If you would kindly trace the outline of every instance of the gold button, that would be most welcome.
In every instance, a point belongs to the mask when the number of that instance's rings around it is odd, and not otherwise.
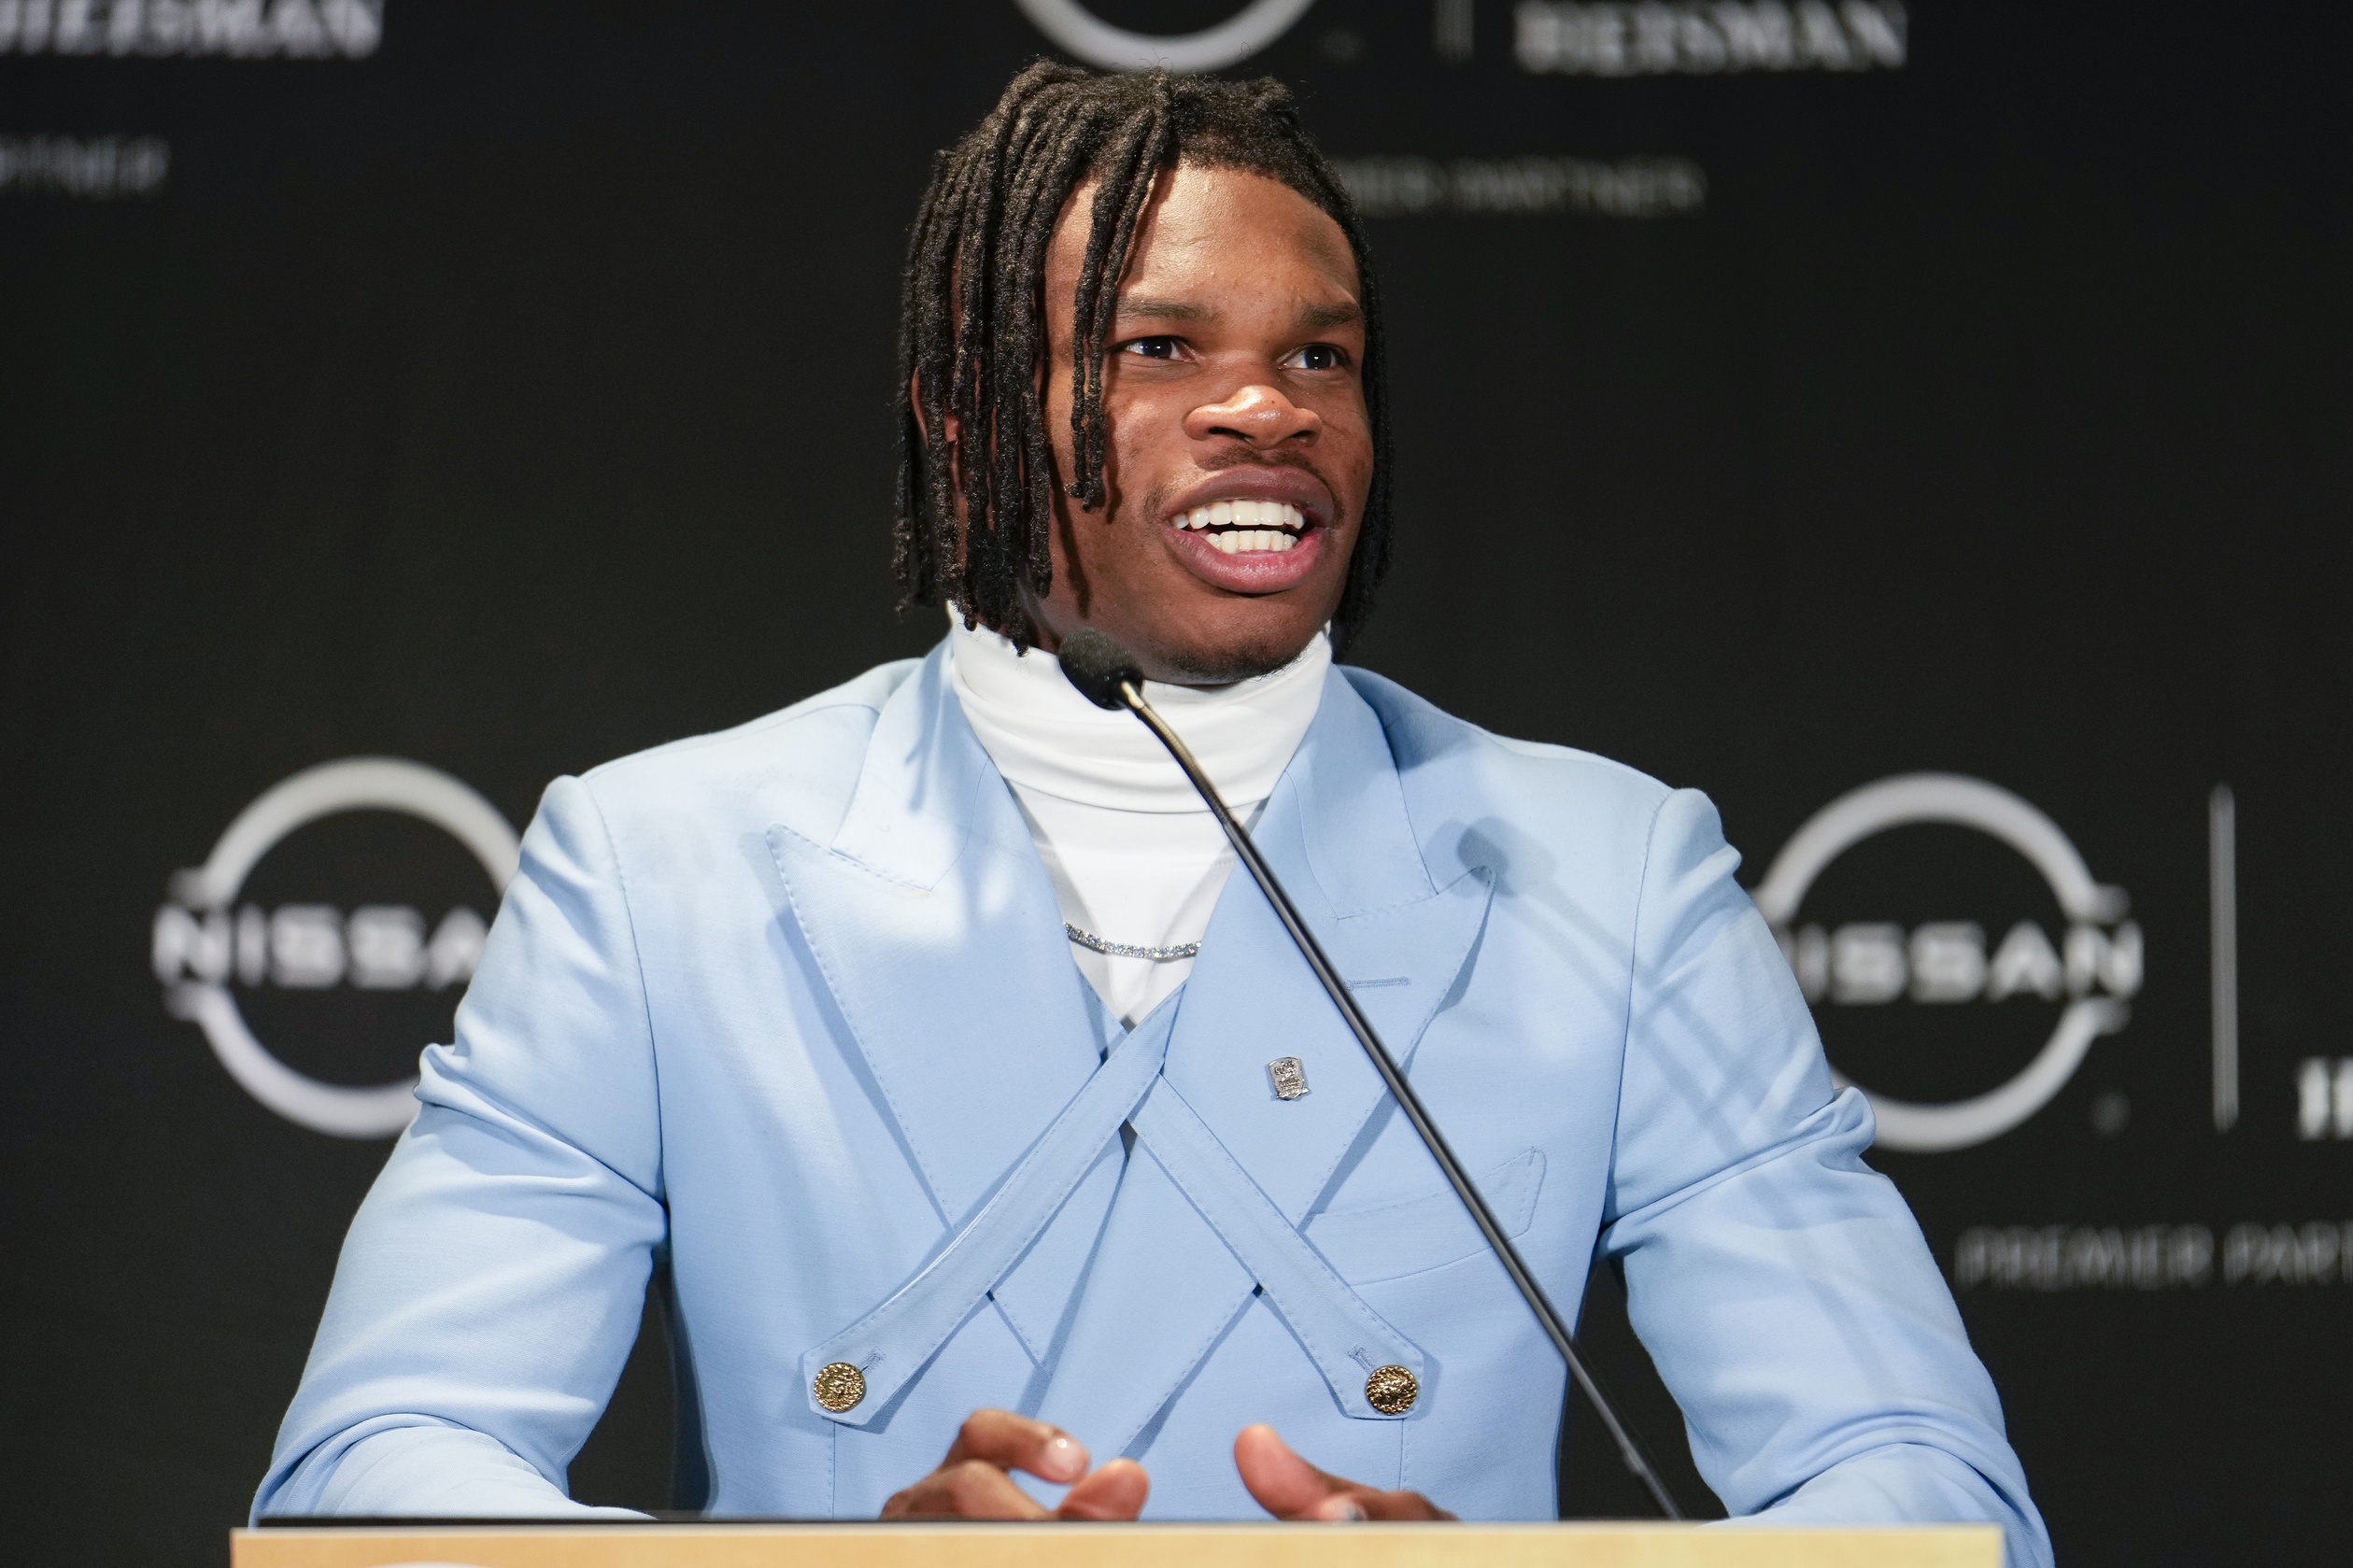
[[[1374,1409],[1384,1415],[1400,1415],[1410,1409],[1418,1397],[1418,1381],[1410,1371],[1400,1365],[1389,1364],[1375,1369],[1366,1380],[1366,1397]]]
[[[838,1413],[849,1410],[860,1403],[866,1394],[866,1378],[858,1367],[847,1363],[833,1363],[823,1367],[815,1378],[814,1392],[817,1404],[826,1410]],[[1406,1402],[1410,1403],[1411,1395],[1409,1391]]]

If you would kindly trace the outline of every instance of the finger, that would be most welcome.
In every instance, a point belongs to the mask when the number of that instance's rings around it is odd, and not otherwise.
[[[1019,1469],[1058,1485],[1074,1483],[1086,1474],[1090,1460],[1084,1448],[1056,1427],[999,1408],[979,1409],[965,1420],[941,1468],[945,1469],[968,1460],[980,1460],[1005,1469]]]
[[[1132,1520],[1139,1516],[1149,1490],[1149,1476],[1141,1466],[1129,1459],[1113,1459],[1072,1487],[1055,1514],[1058,1518],[1068,1519],[1110,1520]]]
[[[1410,1491],[1372,1491],[1359,1489],[1343,1494],[1324,1505],[1327,1511],[1337,1504],[1344,1505],[1343,1511],[1337,1513],[1326,1511],[1320,1518],[1354,1518],[1379,1520],[1451,1520],[1456,1516],[1436,1506],[1421,1494]]]
[[[1261,1423],[1243,1428],[1235,1442],[1235,1460],[1241,1480],[1254,1498],[1269,1513],[1280,1519],[1337,1518],[1349,1516],[1318,1512],[1322,1507],[1338,1504],[1362,1489],[1318,1470],[1287,1447],[1270,1426]]]
[[[880,1517],[886,1519],[1043,1519],[1048,1512],[1017,1486],[1001,1467],[982,1460],[972,1459],[944,1465],[912,1487],[893,1495],[885,1504]]]

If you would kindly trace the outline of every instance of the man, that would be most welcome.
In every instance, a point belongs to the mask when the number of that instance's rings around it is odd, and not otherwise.
[[[1735,1513],[1787,1521],[1998,1520],[2018,1561],[2047,1562],[2048,1546],[1950,1299],[1901,1199],[1860,1161],[1872,1123],[1857,1094],[1835,1094],[1807,1015],[1705,801],[1583,754],[1495,739],[1330,656],[1367,616],[1388,544],[1380,304],[1350,205],[1277,87],[1037,66],[936,169],[913,235],[905,303],[899,573],[913,602],[955,606],[946,643],[738,730],[659,749],[550,787],[450,1044],[425,1052],[420,1111],[361,1210],[256,1513],[550,1514],[628,1350],[649,1268],[663,1255],[711,1509],[730,1514],[1032,1517],[1550,1518],[1564,1369],[1258,897],[1149,734],[1070,690],[1051,655],[1074,628],[1097,627],[1136,653],[1159,703],[1228,792],[1554,1301],[1576,1302],[1595,1253],[1623,1260],[1634,1322],[1683,1407],[1700,1469]]]

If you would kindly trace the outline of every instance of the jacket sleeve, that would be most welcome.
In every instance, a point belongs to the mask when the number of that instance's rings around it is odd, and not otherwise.
[[[1919,1227],[1892,1183],[1863,1162],[1875,1124],[1859,1091],[1836,1092],[1810,1016],[1765,923],[1732,875],[1737,863],[1705,797],[1680,790],[1666,799],[1653,824],[1636,929],[1624,1076],[1601,1251],[1623,1261],[1631,1321],[1685,1415],[1694,1460],[1734,1517],[1761,1524],[1992,1521],[2006,1529],[2010,1563],[2048,1568],[2051,1547],[2005,1432],[1998,1400]]]
[[[636,1333],[653,1251],[665,1236],[656,1073],[644,990],[617,863],[588,785],[565,778],[546,796],[457,1021],[454,1042],[422,1053],[418,1113],[361,1206],[342,1250],[328,1305],[253,1515],[525,1516],[591,1512],[566,1497],[565,1472],[607,1401]]]

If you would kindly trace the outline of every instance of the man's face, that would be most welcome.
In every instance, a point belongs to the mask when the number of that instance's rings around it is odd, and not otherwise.
[[[1048,337],[1046,417],[1057,465],[1052,591],[1029,609],[1048,650],[1082,624],[1099,629],[1132,651],[1153,680],[1212,685],[1266,672],[1293,659],[1336,611],[1373,474],[1373,450],[1362,381],[1365,332],[1356,270],[1340,226],[1294,190],[1257,174],[1184,163],[1163,175],[1141,218],[1117,299],[1103,374],[1108,435],[1105,507],[1090,514],[1070,498],[1073,298],[1087,243],[1094,185],[1082,186],[1063,209],[1044,267]]]

